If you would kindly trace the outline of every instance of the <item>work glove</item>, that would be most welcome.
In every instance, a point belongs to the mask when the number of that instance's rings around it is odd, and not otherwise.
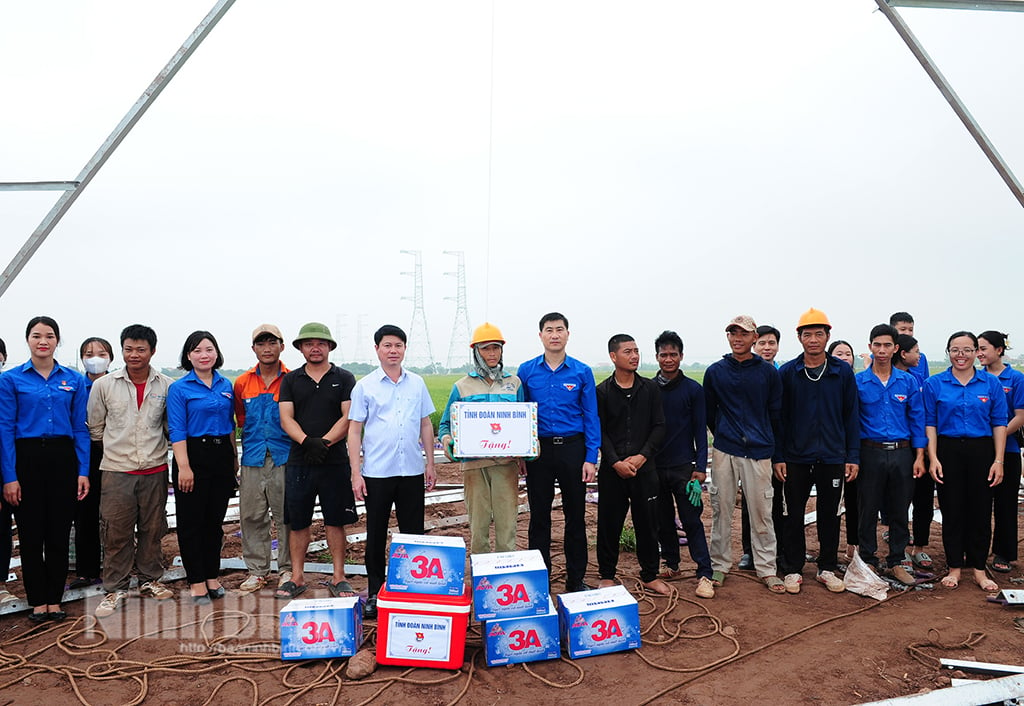
[[[307,464],[316,465],[322,464],[326,460],[329,449],[329,445],[323,438],[307,436],[303,441],[301,445]]]
[[[702,487],[700,482],[695,479],[691,479],[686,486],[688,501],[694,506],[699,508],[702,504]]]

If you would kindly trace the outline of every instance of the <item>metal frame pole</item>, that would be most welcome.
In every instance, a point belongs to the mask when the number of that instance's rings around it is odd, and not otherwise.
[[[233,4],[236,0],[219,0],[185,41],[99,148],[74,181],[72,188],[67,188],[66,182],[50,182],[50,184],[64,184],[65,191],[34,231],[0,276],[0,298],[10,285],[95,175],[176,74]],[[41,190],[28,188],[23,184],[9,184],[7,190]]]
[[[1011,170],[982,129],[924,49],[903,19],[887,0],[876,0],[877,5],[909,48],[955,112],[1020,204],[1024,208],[1024,191]],[[894,5],[900,0],[893,0]],[[952,7],[952,3],[946,5]],[[958,3],[964,5],[970,3]]]

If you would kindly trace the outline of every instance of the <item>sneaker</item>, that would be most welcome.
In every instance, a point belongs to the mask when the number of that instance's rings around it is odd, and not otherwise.
[[[116,612],[121,604],[129,597],[127,591],[117,591],[113,593],[108,593],[97,607],[94,613],[95,616],[100,618],[109,616]]]
[[[802,575],[797,573],[786,574],[784,578],[784,584],[786,592],[792,594],[798,594],[801,589],[801,585],[803,581]]]
[[[164,600],[172,598],[173,592],[158,581],[150,581],[142,584],[139,590],[140,596],[152,598],[158,600]]]
[[[845,583],[840,579],[831,571],[822,571],[817,574],[817,580],[826,586],[829,591],[835,593],[843,592],[845,589]]]
[[[658,578],[667,580],[677,578],[682,575],[682,571],[677,568],[679,567],[673,567],[666,564],[657,576]]]
[[[916,583],[916,580],[911,570],[913,565],[909,562],[905,562],[891,567],[891,576],[904,585],[912,585]]]
[[[751,554],[743,553],[737,565],[737,570],[743,570],[752,571],[755,567],[752,558]]]
[[[15,602],[19,600],[18,597],[11,593],[5,588],[0,588],[0,606]]]
[[[279,574],[278,587],[292,580],[294,574],[290,571],[284,571]]]
[[[266,584],[266,578],[264,577],[250,574],[239,586],[239,590],[246,593],[250,593],[261,590]]]
[[[698,598],[709,599],[714,598],[715,592],[711,579],[704,577],[700,577],[695,593]]]

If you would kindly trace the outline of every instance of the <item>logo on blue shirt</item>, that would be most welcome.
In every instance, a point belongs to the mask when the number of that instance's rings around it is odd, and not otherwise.
[[[563,383],[563,387],[568,391],[572,391],[576,389],[577,385],[574,383]]]

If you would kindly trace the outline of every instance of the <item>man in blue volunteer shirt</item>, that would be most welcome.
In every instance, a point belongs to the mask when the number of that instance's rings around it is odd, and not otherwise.
[[[896,351],[897,332],[891,325],[879,324],[870,331],[871,366],[855,376],[859,394],[859,413],[861,433],[860,468],[857,485],[859,496],[858,536],[860,540],[859,553],[867,563],[878,568],[876,529],[879,511],[885,509],[889,522],[889,549],[886,565],[894,578],[906,585],[914,582],[913,567],[904,555],[909,541],[908,506],[913,490],[914,479],[925,474],[924,451],[927,441],[925,434],[923,398],[917,381],[911,374],[892,367],[892,359]]]
[[[566,564],[566,590],[570,592],[590,589],[583,581],[588,562],[585,520],[585,484],[594,480],[601,433],[597,410],[595,379],[589,367],[566,354],[565,347],[569,337],[568,320],[562,313],[552,312],[541,317],[539,337],[544,348],[543,354],[522,364],[517,371],[525,389],[526,400],[538,403],[538,430],[541,452],[537,460],[527,463],[527,486],[530,511],[528,547],[540,551],[550,570],[551,514],[555,482],[559,484],[565,521],[564,548]]]
[[[710,366],[705,374],[704,383],[708,427],[714,436],[712,456],[712,479],[709,492],[712,509],[712,527],[710,547],[714,585],[721,585],[732,566],[732,520],[738,484],[742,484],[747,497],[752,528],[752,547],[755,571],[772,593],[784,593],[783,583],[776,574],[776,538],[771,518],[773,492],[771,459],[780,433],[779,422],[782,394],[779,371],[751,351],[757,338],[756,324],[751,316],[739,315],[731,320],[725,329],[731,352]]]
[[[860,455],[860,437],[857,388],[852,367],[825,353],[832,326],[824,312],[811,308],[800,317],[796,331],[804,352],[780,368],[783,390],[782,420],[783,438],[776,451],[774,467],[776,479],[782,482],[786,509],[779,555],[779,571],[783,573],[786,593],[799,593],[802,582],[802,572],[806,557],[804,515],[812,484],[817,490],[816,506],[819,549],[817,580],[837,594],[846,588],[837,575],[840,532],[840,516],[838,510],[845,480],[852,480],[857,477]]]

